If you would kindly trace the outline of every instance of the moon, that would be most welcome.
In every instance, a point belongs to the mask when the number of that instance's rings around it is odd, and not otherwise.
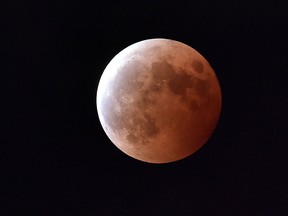
[[[221,91],[218,79],[213,69],[204,57],[194,49],[183,43],[168,39],[157,38],[140,41],[129,46],[117,54],[106,67],[100,79],[97,91],[96,99],[98,115],[102,126],[109,139],[124,153],[138,160],[151,163],[167,163],[177,161],[191,155],[203,146],[209,139],[218,123],[221,110],[222,100]]]

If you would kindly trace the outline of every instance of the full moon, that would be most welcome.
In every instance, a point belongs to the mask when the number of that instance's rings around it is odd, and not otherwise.
[[[159,38],[141,41],[129,46],[116,55],[105,68],[100,80],[97,91],[97,109],[101,125],[109,138],[121,151],[136,159],[151,163],[164,163],[173,162],[184,158],[194,153],[206,143],[212,134],[217,124],[221,110],[222,99],[220,86],[216,74],[205,58],[194,49],[183,43],[173,40]]]

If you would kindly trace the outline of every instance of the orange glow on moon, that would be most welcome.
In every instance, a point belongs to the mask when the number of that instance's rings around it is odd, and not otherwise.
[[[219,83],[214,71],[204,57],[192,48],[180,42],[166,39],[150,39],[133,44],[122,51],[114,57],[104,70],[99,83],[97,93],[97,109],[100,121],[106,134],[115,145],[122,151],[133,158],[150,163],[167,163],[182,159],[192,154],[207,142],[217,124],[221,110],[221,92]]]

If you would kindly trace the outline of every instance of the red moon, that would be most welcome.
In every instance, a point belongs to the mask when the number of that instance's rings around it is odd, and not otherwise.
[[[220,85],[214,71],[205,58],[194,49],[178,41],[166,39],[149,39],[131,45],[120,52],[109,63],[102,74],[97,91],[97,109],[101,125],[109,138],[121,151],[136,159],[151,163],[167,163],[182,159],[192,154],[204,145],[210,137],[217,124],[221,110],[222,101]]]

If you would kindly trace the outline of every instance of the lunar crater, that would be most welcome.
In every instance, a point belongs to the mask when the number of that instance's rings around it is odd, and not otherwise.
[[[196,60],[194,60],[192,64],[192,66],[196,72],[201,73],[203,72],[204,66],[202,63]]]

